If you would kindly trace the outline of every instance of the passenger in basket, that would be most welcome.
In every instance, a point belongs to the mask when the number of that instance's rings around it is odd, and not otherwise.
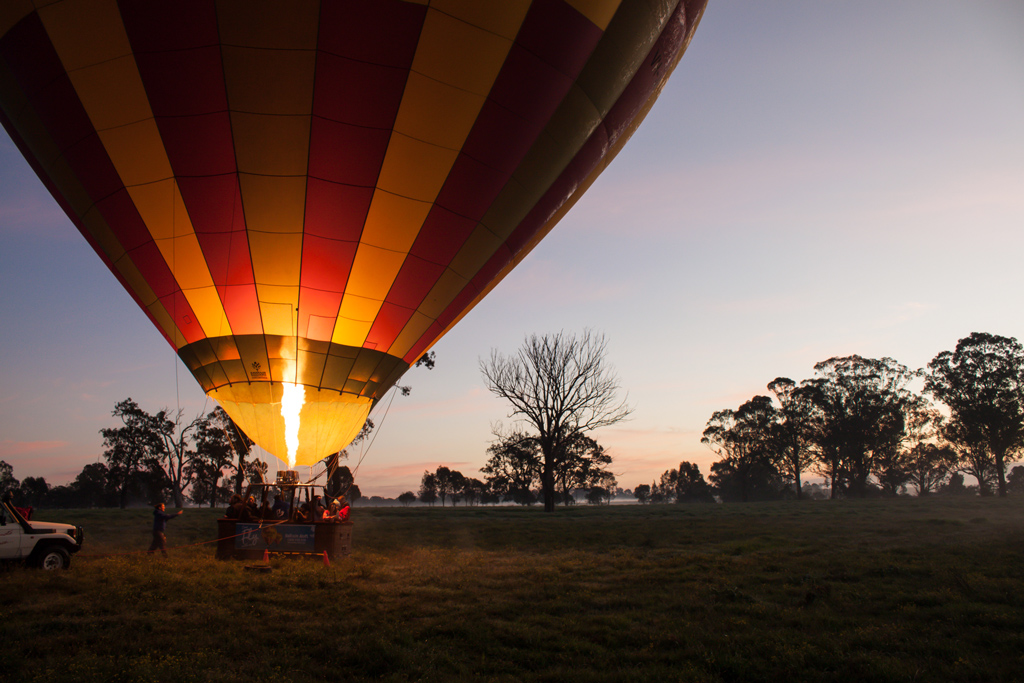
[[[309,504],[310,503],[306,502],[301,504],[299,508],[295,512],[293,521],[300,524],[309,523],[312,521]]]
[[[229,519],[239,519],[241,516],[243,505],[243,500],[241,494],[234,494],[229,501],[229,505],[225,513],[225,517]]]
[[[311,512],[313,520],[320,521],[324,518],[325,508],[323,507],[322,500],[320,495],[315,495],[312,500]]]
[[[289,506],[284,500],[281,494],[276,494],[274,498],[274,503],[272,508],[275,518],[280,519],[284,519],[288,517],[289,510]]]

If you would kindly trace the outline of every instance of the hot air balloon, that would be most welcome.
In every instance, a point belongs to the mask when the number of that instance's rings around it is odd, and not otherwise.
[[[362,426],[372,405],[537,244],[609,163],[644,117],[693,35],[707,0],[287,0],[55,0],[5,0],[0,7],[0,121],[57,202],[177,353],[205,391],[264,449],[293,464],[311,464],[347,445]]]

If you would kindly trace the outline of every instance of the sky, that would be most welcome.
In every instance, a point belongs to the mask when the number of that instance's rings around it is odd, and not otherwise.
[[[1024,339],[1024,16],[1021,0],[759,0],[711,0],[693,40],[654,108],[626,147],[567,216],[512,273],[436,345],[436,369],[413,368],[404,378],[412,394],[385,397],[371,415],[378,427],[371,444],[355,448],[348,462],[364,495],[393,497],[418,487],[423,472],[444,465],[479,478],[495,425],[510,426],[509,406],[487,392],[478,366],[493,350],[513,354],[528,335],[593,330],[607,339],[608,356],[633,412],[629,420],[593,434],[613,457],[612,469],[623,488],[649,483],[684,460],[697,463],[705,476],[716,457],[699,439],[714,410],[738,407],[780,375],[799,381],[813,376],[813,364],[837,356],[889,357],[916,369],[976,330]],[[113,404],[130,396],[149,412],[180,407],[190,417],[214,408],[171,349],[55,204],[6,135],[0,130],[0,458],[13,466],[15,477],[42,476],[51,484],[69,483],[86,464],[103,460],[100,428],[114,426]]]

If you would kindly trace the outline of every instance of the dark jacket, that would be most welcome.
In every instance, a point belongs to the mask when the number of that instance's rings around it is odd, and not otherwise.
[[[176,515],[161,512],[160,510],[154,509],[154,515],[153,532],[164,532],[166,529],[166,523]]]

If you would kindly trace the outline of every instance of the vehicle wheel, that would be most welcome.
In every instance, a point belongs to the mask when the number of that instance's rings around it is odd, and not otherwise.
[[[59,546],[50,546],[40,551],[38,562],[39,567],[45,570],[51,570],[68,569],[70,566],[71,558],[69,553],[63,548]]]

